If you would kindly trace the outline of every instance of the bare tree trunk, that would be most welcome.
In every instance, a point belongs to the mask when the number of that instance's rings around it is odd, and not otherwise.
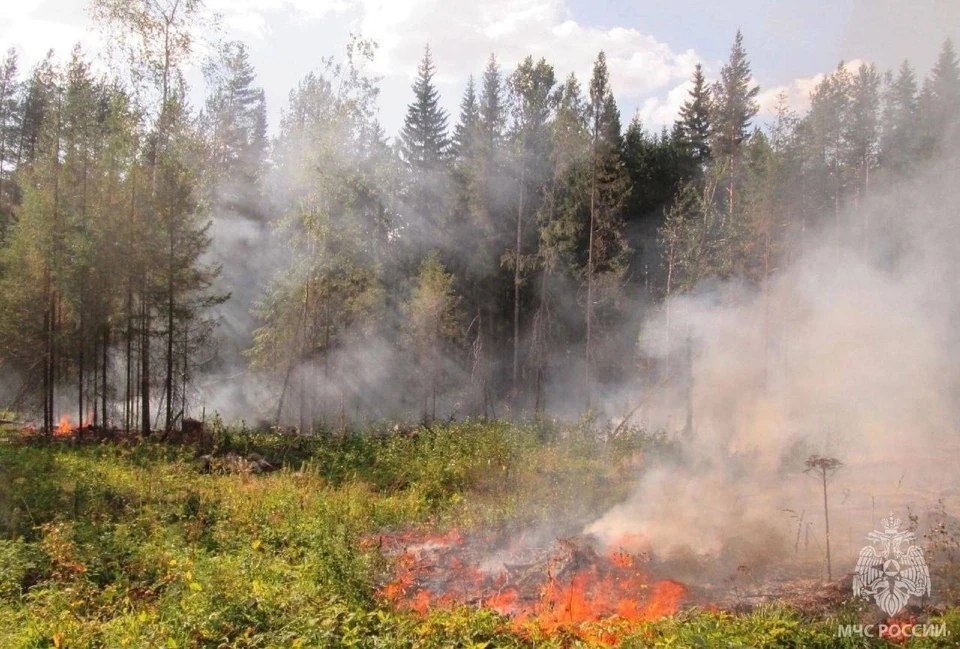
[[[150,336],[151,322],[150,311],[146,296],[146,286],[144,286],[143,296],[141,300],[141,321],[142,325],[141,338],[141,355],[140,398],[141,434],[146,437],[151,434],[150,401]]]
[[[870,243],[870,209],[863,210],[864,218],[864,251],[866,256],[869,257],[871,248]],[[869,189],[869,163],[865,163],[864,167],[863,200],[865,200]]]
[[[596,219],[597,170],[598,156],[597,151],[598,129],[597,119],[595,116],[594,121],[591,172],[590,215],[588,246],[587,283],[587,291],[585,315],[586,323],[585,354],[585,381],[584,387],[586,394],[586,408],[590,408],[592,404],[592,375],[591,371],[592,353],[593,290],[594,270],[594,239]]]
[[[91,421],[92,426],[96,428],[99,422],[97,405],[98,395],[98,363],[99,351],[96,337],[94,336],[92,352],[93,359],[92,376],[91,378],[92,388],[91,400],[93,404],[93,409]]]
[[[307,398],[306,394],[307,390],[305,374],[305,370],[301,367],[299,374],[299,381],[300,403],[299,418],[300,434],[304,435],[308,433],[308,426]]]
[[[168,280],[167,285],[167,307],[168,311],[167,324],[166,366],[165,389],[167,395],[166,404],[165,433],[169,434],[173,426],[173,382],[174,360],[174,270],[173,266],[174,260],[174,237],[172,223],[170,229]]]
[[[84,352],[86,340],[84,329],[84,313],[82,291],[81,292],[80,307],[78,330],[78,380],[77,384],[78,388],[78,430],[82,430],[84,425],[84,362],[85,364]]]
[[[513,329],[514,336],[513,345],[513,376],[512,395],[514,399],[518,399],[519,387],[519,352],[520,330],[520,291],[521,279],[522,231],[525,195],[525,158],[521,162],[519,185],[519,203],[517,217],[515,258],[514,263],[514,298]],[[521,156],[525,154],[521,145]],[[515,408],[511,414],[515,414]]]
[[[44,324],[45,350],[43,366],[43,403],[44,415],[43,430],[46,435],[52,435],[52,405],[50,399],[52,376],[52,319],[52,309],[47,309],[44,313]],[[51,293],[49,275],[49,271],[45,271],[45,284],[44,293],[47,294]]]
[[[107,379],[108,359],[108,353],[110,338],[110,332],[109,325],[105,325],[103,336],[101,369],[102,375],[102,392],[101,396],[102,402],[102,415],[101,428],[103,432],[106,432],[108,427],[108,413],[107,409],[108,401]]]
[[[127,432],[131,431],[133,427],[133,375],[132,355],[133,329],[132,302],[132,290],[128,287],[126,306],[127,323],[125,335],[125,356],[126,360],[125,367],[125,389],[124,422],[124,431]]]
[[[181,410],[180,414],[181,426],[181,430],[183,430],[183,422],[187,415],[187,387],[189,379],[189,319],[184,324],[183,351],[182,357],[181,390]]]
[[[735,201],[736,165],[735,154],[730,154],[730,179],[728,187],[729,205],[729,215],[731,222],[735,211]]]
[[[670,347],[671,341],[672,319],[672,305],[671,300],[673,284],[673,276],[676,263],[676,246],[675,237],[671,236],[670,243],[668,247],[667,260],[667,273],[664,305],[665,311],[665,355],[664,364],[667,373],[665,379],[669,380],[671,373],[671,352]]]

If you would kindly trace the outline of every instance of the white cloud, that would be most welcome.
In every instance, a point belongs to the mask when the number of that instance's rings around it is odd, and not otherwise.
[[[324,18],[330,15],[347,11],[353,4],[351,0],[208,0],[207,9],[222,14],[225,27],[261,40],[263,40],[272,35],[268,18],[269,14],[291,11],[301,21],[307,22]]]
[[[69,20],[59,20],[38,16],[38,11],[43,3],[39,0],[18,1],[4,3],[0,11],[0,47],[4,51],[10,48],[16,49],[21,57],[21,68],[25,70],[46,56],[49,49],[54,48],[61,57],[67,56],[72,46],[79,42],[87,52],[96,52],[99,48],[99,40],[86,30],[86,21]]]
[[[268,94],[274,123],[287,90],[324,55],[341,56],[348,33],[355,32],[380,44],[372,71],[383,76],[381,104],[384,108],[382,116],[387,132],[396,132],[410,97],[409,86],[426,42],[433,48],[444,105],[454,122],[467,74],[480,74],[490,53],[496,54],[506,74],[526,56],[543,57],[554,66],[559,82],[570,72],[575,72],[586,90],[594,60],[601,49],[606,52],[612,82],[626,122],[636,110],[648,132],[672,124],[688,93],[693,69],[700,57],[693,49],[676,51],[657,37],[628,26],[596,27],[575,19],[568,0],[207,0],[208,9],[221,14],[229,36],[246,39],[259,50],[258,71]],[[89,19],[75,4],[54,5],[68,0],[21,0],[0,6],[0,49],[14,46],[21,52],[24,71],[44,56],[49,47],[56,47],[60,57],[66,57],[72,44],[79,41],[93,55],[99,50],[97,33],[88,30]],[[779,94],[785,92],[791,107],[802,113],[809,105],[809,94],[825,75],[820,74],[764,89],[759,98],[762,119],[771,115]],[[314,51],[286,50],[284,55],[272,54],[277,45],[291,38],[301,39],[308,35],[302,47],[315,47]],[[707,62],[708,76],[716,76],[720,62]],[[853,71],[861,64],[857,59],[846,66]]]
[[[688,98],[694,84],[689,80],[676,86],[665,94],[646,98],[636,112],[645,130],[649,133],[657,133],[664,126],[670,126],[677,118],[681,107]]]
[[[758,96],[758,101],[760,108],[760,114],[768,116],[774,115],[781,93],[786,97],[786,103],[789,108],[802,115],[810,108],[810,95],[829,73],[820,73],[810,77],[798,78],[788,83],[764,89]],[[866,62],[859,59],[854,59],[844,64],[844,69],[851,74],[855,74],[861,65]]]
[[[666,44],[633,28],[616,27],[605,29],[583,25],[573,20],[571,11],[563,0],[489,0],[483,3],[472,0],[399,0],[387,4],[379,0],[357,0],[361,10],[357,23],[360,33],[381,45],[376,68],[382,74],[412,76],[425,43],[429,42],[435,54],[439,82],[458,83],[468,74],[480,72],[490,52],[496,53],[503,67],[508,71],[527,55],[542,56],[554,65],[560,79],[572,70],[586,83],[599,50],[606,51],[613,87],[620,97],[645,96],[688,78],[698,57],[692,50],[676,53]]]

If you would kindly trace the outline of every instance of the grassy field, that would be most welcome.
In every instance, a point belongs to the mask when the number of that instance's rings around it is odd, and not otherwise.
[[[151,443],[23,444],[9,435],[0,441],[0,647],[553,647],[582,645],[589,636],[574,628],[545,634],[532,627],[521,629],[496,612],[462,607],[436,610],[425,616],[393,609],[377,593],[392,566],[364,539],[379,532],[427,526],[433,529],[489,529],[505,525],[585,516],[625,496],[636,477],[638,456],[675,452],[668,438],[634,432],[601,441],[584,426],[566,428],[469,422],[400,433],[387,429],[331,438],[296,438],[218,429],[215,452],[258,453],[283,469],[263,475],[198,471],[196,449]],[[810,618],[781,607],[740,615],[697,609],[637,626],[620,640],[623,647],[889,647],[887,640],[838,639],[837,624],[859,621],[854,607],[827,618]],[[917,647],[957,647],[954,637],[911,641]],[[960,633],[960,615],[952,609],[946,613],[948,628]]]

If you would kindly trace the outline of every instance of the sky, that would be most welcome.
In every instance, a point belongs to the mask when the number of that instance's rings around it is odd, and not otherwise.
[[[960,0],[806,0],[802,1],[746,0],[706,1],[679,0],[206,0],[207,9],[221,15],[225,38],[245,41],[267,97],[271,128],[275,130],[291,89],[326,56],[342,57],[350,34],[358,34],[379,44],[372,70],[381,77],[380,118],[389,136],[397,133],[411,95],[410,85],[425,44],[429,43],[434,54],[443,104],[453,125],[468,74],[480,75],[490,54],[494,52],[506,73],[528,54],[553,64],[560,80],[573,71],[585,84],[598,51],[606,51],[613,87],[625,122],[637,113],[648,131],[672,122],[689,89],[689,80],[696,62],[702,62],[709,78],[717,77],[738,28],[742,30],[756,82],[761,86],[761,109],[769,113],[779,92],[786,91],[793,107],[802,111],[815,84],[840,62],[875,62],[881,70],[894,68],[907,57],[922,76],[928,71],[944,38],[949,36],[960,46]],[[51,48],[65,58],[77,41],[92,55],[102,50],[102,38],[91,26],[83,0],[14,0],[0,5],[0,49],[17,48],[23,69],[31,67]],[[187,77],[195,87],[194,101],[203,101],[199,60]]]

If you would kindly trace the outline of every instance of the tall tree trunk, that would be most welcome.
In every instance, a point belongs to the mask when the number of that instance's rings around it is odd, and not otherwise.
[[[173,426],[173,383],[174,361],[174,269],[173,265],[174,245],[173,229],[171,224],[170,233],[169,261],[167,290],[167,308],[168,312],[167,323],[166,367],[165,390],[167,395],[166,408],[165,433],[169,434]]]
[[[85,360],[84,355],[86,340],[84,329],[84,312],[82,294],[81,292],[79,320],[78,329],[78,380],[77,384],[78,388],[78,430],[82,430],[84,423],[84,364]]]
[[[516,242],[514,266],[514,274],[513,353],[512,395],[515,400],[519,397],[519,355],[520,333],[520,302],[522,239],[522,232],[525,196],[525,157],[521,165],[519,184],[519,201],[516,230]],[[522,155],[526,156],[524,151]]]
[[[109,325],[106,325],[103,332],[102,355],[101,369],[102,375],[101,383],[102,387],[102,392],[101,396],[102,402],[102,411],[101,430],[106,433],[109,421],[107,408],[108,402],[107,378],[108,358],[108,353],[110,337],[110,330]]]
[[[141,318],[142,328],[141,332],[140,387],[140,400],[141,434],[147,438],[151,433],[150,402],[150,337],[151,321],[150,310],[146,295],[146,282],[144,278],[144,289],[141,301]]]
[[[98,382],[99,364],[98,366],[99,350],[98,341],[96,335],[93,338],[92,350],[93,364],[91,376],[92,389],[91,394],[91,400],[93,405],[91,423],[95,429],[99,423],[98,416]]]
[[[126,304],[125,361],[125,385],[124,420],[124,431],[129,433],[133,428],[133,366],[132,362],[133,340],[133,317],[132,310],[133,306],[132,293],[132,288],[128,285]]]
[[[187,411],[187,387],[189,375],[188,372],[189,350],[189,319],[184,324],[183,350],[182,359],[181,388],[181,409],[180,413],[181,429],[183,431],[183,422],[186,417]]]
[[[43,422],[43,430],[46,435],[52,435],[52,410],[49,397],[50,393],[50,385],[52,378],[51,366],[52,362],[52,354],[51,345],[52,339],[51,310],[45,309],[43,318],[44,340],[44,355],[42,364],[43,368],[42,376],[44,421]],[[45,271],[44,294],[46,295],[50,293],[50,286],[49,271]]]
[[[587,291],[585,315],[586,322],[584,388],[586,395],[586,408],[590,408],[592,404],[592,379],[591,364],[593,355],[592,350],[593,293],[594,269],[594,240],[596,219],[597,179],[597,150],[598,130],[597,117],[594,121],[591,174],[590,211],[588,246],[587,281]]]

